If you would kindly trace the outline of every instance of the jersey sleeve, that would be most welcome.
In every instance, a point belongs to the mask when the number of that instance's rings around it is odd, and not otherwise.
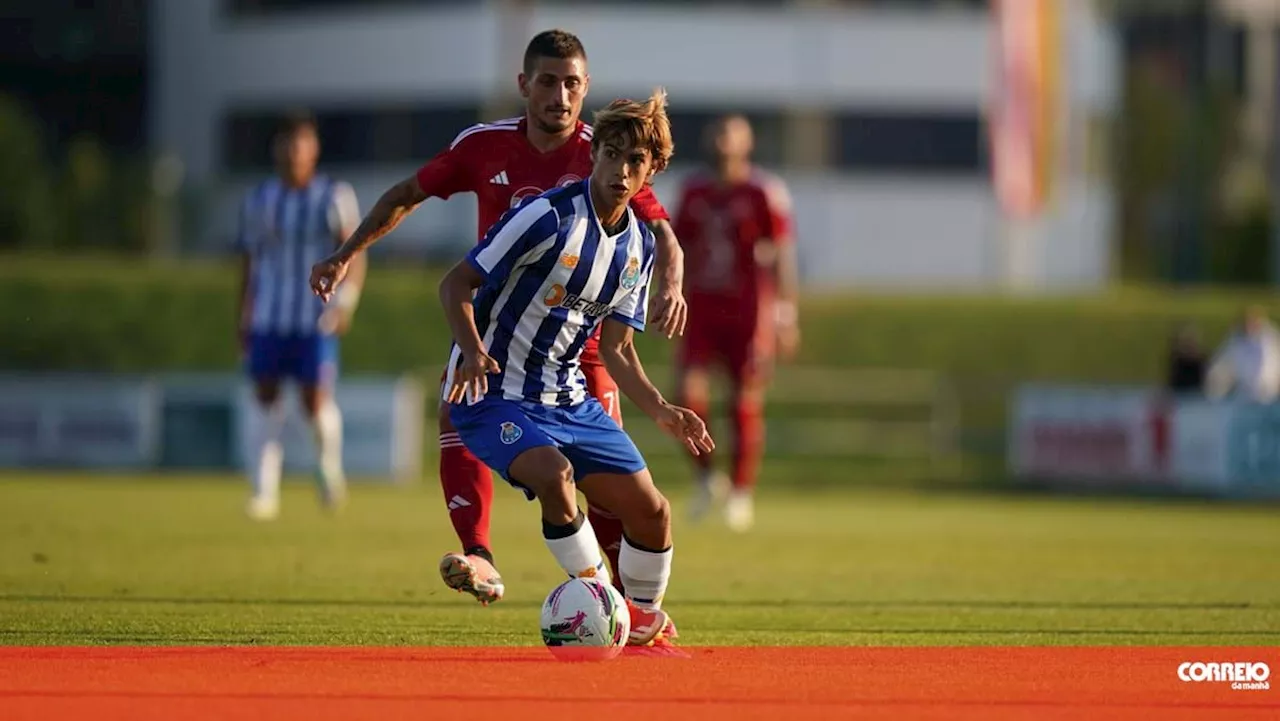
[[[651,187],[643,187],[632,199],[630,204],[638,219],[646,224],[656,221],[669,219],[669,214],[653,192]]]
[[[767,177],[760,183],[765,225],[768,237],[776,244],[780,244],[790,242],[792,234],[792,203],[790,195],[784,183],[779,178]]]
[[[639,332],[645,331],[648,293],[653,270],[655,257],[654,247],[655,241],[646,227],[645,253],[642,261],[638,279],[633,287],[614,308],[608,318],[624,323]]]
[[[334,183],[331,190],[328,212],[328,224],[332,235],[340,242],[344,241],[347,229],[353,229],[358,225],[361,219],[358,200],[353,188],[349,183],[340,181]]]
[[[473,191],[470,169],[475,163],[477,151],[475,140],[470,140],[476,125],[459,134],[450,145],[418,169],[416,176],[420,189],[429,197],[437,197],[445,200],[456,193]]]
[[[559,229],[559,222],[557,214],[548,201],[536,195],[505,214],[486,234],[483,240],[467,254],[466,261],[488,281],[501,284],[520,263],[522,258],[541,244],[549,240],[554,241]]]

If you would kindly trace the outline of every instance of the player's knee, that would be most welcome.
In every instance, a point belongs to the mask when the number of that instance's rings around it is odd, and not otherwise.
[[[513,478],[530,489],[541,500],[571,498],[575,492],[573,468],[567,458],[553,448],[538,448],[527,452],[516,459],[511,466],[510,473]]]
[[[565,457],[557,454],[556,462],[547,471],[547,485],[558,492],[566,492],[570,494],[574,493],[574,469]]]
[[[305,387],[300,394],[302,408],[308,419],[314,419],[322,406],[326,401],[326,397],[323,391],[316,387]]]
[[[272,380],[260,380],[255,385],[255,396],[260,405],[270,406],[275,404],[279,397],[279,387],[278,383]]]
[[[632,522],[648,529],[657,530],[669,528],[671,519],[671,510],[669,502],[664,495],[655,488],[643,498],[642,502],[636,504]]]
[[[670,527],[671,519],[671,508],[668,499],[658,492],[656,505],[651,515],[652,522],[657,526],[665,529]]]

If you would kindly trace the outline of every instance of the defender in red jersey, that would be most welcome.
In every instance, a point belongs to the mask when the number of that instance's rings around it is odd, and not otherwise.
[[[450,145],[410,177],[385,192],[349,240],[329,258],[313,267],[312,288],[326,298],[343,278],[351,259],[393,228],[428,197],[447,198],[457,193],[474,192],[479,200],[478,235],[480,239],[504,213],[525,198],[590,176],[592,128],[579,119],[589,85],[585,51],[577,37],[559,29],[537,34],[528,45],[517,84],[527,104],[524,117],[476,125],[461,132]],[[446,503],[463,551],[447,554],[440,562],[441,575],[450,587],[469,593],[485,604],[501,599],[506,589],[494,565],[489,534],[493,484],[490,470],[463,446],[445,411],[440,413],[440,475]],[[669,338],[683,333],[686,307],[682,294],[683,256],[664,209],[648,188],[633,198],[632,209],[656,234],[656,287],[651,296],[650,323]],[[620,424],[619,391],[597,356],[598,336],[592,336],[580,358],[588,389]],[[591,507],[589,518],[618,582],[617,564],[622,535],[622,523],[602,509]]]
[[[709,402],[710,371],[716,367],[727,373],[732,384],[731,413],[734,435],[731,491],[724,475],[714,470],[713,459],[707,455],[693,456],[699,470],[698,494],[693,507],[694,518],[700,517],[728,492],[725,510],[727,523],[736,530],[747,530],[754,521],[752,494],[764,443],[763,402],[775,355],[789,358],[798,350],[797,267],[791,236],[790,198],[782,181],[751,165],[752,131],[745,117],[732,116],[720,119],[709,128],[708,145],[713,167],[689,177],[683,187],[675,228],[685,248],[689,323],[678,352],[680,401],[706,419]]]

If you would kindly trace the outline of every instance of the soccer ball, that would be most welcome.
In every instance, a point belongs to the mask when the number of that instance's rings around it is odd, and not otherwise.
[[[558,659],[572,661],[594,661],[611,659],[619,655],[626,644],[630,630],[630,614],[623,597],[612,585],[595,578],[572,578],[553,589],[545,599],[541,612],[541,630],[543,642]]]

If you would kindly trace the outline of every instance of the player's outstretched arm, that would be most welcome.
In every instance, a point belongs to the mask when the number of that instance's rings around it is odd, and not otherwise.
[[[683,295],[684,255],[671,223],[664,219],[658,219],[648,224],[655,237],[655,261],[657,272],[657,288],[651,299],[650,320],[667,338],[683,335],[687,316],[687,304]]]
[[[484,277],[468,260],[457,263],[445,276],[439,286],[439,297],[454,340],[462,353],[462,363],[454,374],[451,386],[446,391],[446,401],[450,403],[461,403],[470,394],[476,399],[487,393],[487,374],[500,371],[496,361],[488,355],[475,322],[472,299],[474,290],[484,282]]]
[[[599,348],[600,358],[622,392],[661,427],[683,443],[695,454],[712,452],[715,443],[710,436],[702,419],[693,411],[668,403],[646,375],[634,344],[634,332],[633,327],[613,318],[606,318],[602,324]]]
[[[310,280],[313,291],[323,299],[327,301],[348,273],[352,259],[395,228],[429,196],[421,188],[416,175],[394,185],[381,196],[348,239],[332,254],[312,267]]]
[[[791,198],[786,186],[779,180],[766,176],[763,187],[765,237],[757,243],[757,260],[765,257],[771,266],[777,295],[774,311],[779,354],[785,359],[793,358],[799,349],[800,337],[798,320],[799,276],[797,255],[792,233]]]
[[[367,276],[368,260],[366,255],[360,254],[352,258],[341,288],[332,296],[333,300],[321,316],[320,326],[323,331],[342,335],[348,331],[353,320]],[[339,246],[356,232],[360,218],[358,205],[354,191],[349,184],[342,183],[335,192],[331,211],[332,215],[331,222],[336,224],[334,236],[335,246]]]
[[[799,281],[798,262],[794,245],[789,242],[776,246],[776,261],[774,266],[775,280],[778,295],[775,308],[775,316],[780,354],[785,359],[789,360],[797,354],[800,342],[798,311]]]

